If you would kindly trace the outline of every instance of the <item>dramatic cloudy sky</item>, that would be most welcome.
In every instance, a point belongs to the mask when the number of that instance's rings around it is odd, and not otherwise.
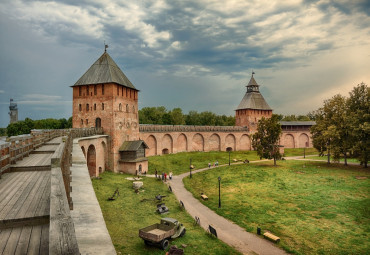
[[[18,104],[20,120],[29,117],[33,119],[70,117],[72,113],[72,90],[69,86],[73,85],[104,51],[104,40],[109,44],[108,52],[140,92],[139,107],[163,105],[169,109],[180,106],[183,110],[212,111],[219,114],[234,115],[234,111],[244,95],[252,70],[265,98],[276,114],[304,114],[319,107],[323,100],[339,93],[346,95],[356,85],[362,82],[370,84],[370,0],[364,0],[300,0],[255,0],[188,0],[184,1],[170,0],[74,0],[52,1],[0,0],[0,127],[6,126],[9,121],[8,113],[9,99],[14,98]]]

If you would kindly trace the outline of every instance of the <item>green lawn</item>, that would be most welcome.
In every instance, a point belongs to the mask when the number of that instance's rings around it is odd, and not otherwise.
[[[356,166],[346,167],[334,164],[329,166],[325,163],[317,162],[287,161],[279,161],[277,167],[273,167],[271,162],[263,162],[225,167],[221,167],[193,175],[192,179],[184,178],[185,186],[204,204],[221,215],[231,220],[254,234],[258,225],[264,230],[269,230],[281,238],[280,245],[289,252],[296,254],[368,254],[370,246],[370,171]],[[222,208],[218,209],[218,176],[221,176],[221,196]],[[198,198],[203,191],[209,198],[207,202]],[[355,177],[367,177],[367,179],[359,179]]]
[[[171,170],[175,176],[176,175],[189,171],[190,159],[192,159],[192,164],[194,167],[194,169],[199,169],[207,167],[209,162],[213,165],[217,160],[220,165],[229,163],[229,152],[210,151],[212,152],[195,152],[171,154],[157,156],[153,156],[149,157],[149,168],[148,172],[153,175],[157,168],[158,173],[164,172],[169,173]],[[233,164],[233,159],[242,160],[248,159],[249,161],[260,160],[255,151],[235,151],[230,153],[230,159]]]
[[[186,244],[185,254],[210,254],[210,250],[214,254],[240,254],[222,242],[206,233],[202,228],[193,225],[194,220],[185,211],[181,210],[174,195],[168,191],[167,186],[160,181],[153,178],[143,178],[144,185],[143,192],[136,194],[132,188],[132,182],[124,178],[132,175],[115,174],[110,172],[104,172],[101,176],[100,180],[96,179],[92,180],[94,189],[103,213],[104,219],[116,250],[118,254],[164,254],[166,253],[158,248],[145,246],[144,242],[138,235],[139,229],[159,222],[161,216],[156,213],[156,201],[150,201],[141,202],[142,199],[153,199],[157,194],[166,195],[164,201],[170,210],[170,212],[162,217],[169,217],[176,218],[185,225],[187,231],[185,236],[171,241],[169,246],[176,245],[180,248],[181,244]],[[109,201],[106,199],[113,194],[116,188],[119,188],[120,196],[114,201]]]
[[[285,149],[284,150],[284,155],[285,157],[296,156],[303,156],[305,151],[306,156],[309,155],[317,155],[319,154],[317,150],[314,148],[287,148]]]
[[[317,156],[319,155],[314,156],[311,155],[306,157],[309,159],[320,160],[326,161],[327,163],[327,156]],[[354,158],[347,158],[347,162],[350,163],[360,163],[360,161],[358,159]],[[340,158],[340,162],[342,163],[344,162],[344,158]],[[335,162],[334,161],[333,157],[331,157],[331,163]]]

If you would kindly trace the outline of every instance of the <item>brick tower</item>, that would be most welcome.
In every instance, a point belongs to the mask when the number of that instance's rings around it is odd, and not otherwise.
[[[145,152],[138,157],[130,158],[123,158],[120,148],[125,144],[125,148],[132,148],[131,143],[134,142],[135,148],[139,149],[146,146],[142,141],[138,141],[139,137],[138,102],[138,91],[121,70],[106,51],[101,56],[72,87],[73,89],[73,128],[98,127],[103,128],[104,133],[110,136],[110,143],[108,146],[108,165],[110,169],[116,172],[120,171],[133,173],[138,170],[140,164],[140,170],[147,171],[147,160],[145,157]]]
[[[266,102],[259,90],[259,86],[255,80],[253,76],[255,72],[252,72],[252,76],[247,86],[247,91],[245,95],[236,110],[236,126],[247,126],[251,132],[255,132],[257,128],[257,123],[262,117],[269,118],[272,116],[272,110]]]

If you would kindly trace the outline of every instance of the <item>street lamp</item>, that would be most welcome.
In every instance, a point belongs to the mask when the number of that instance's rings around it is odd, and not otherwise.
[[[304,159],[305,157],[305,146],[304,148]]]
[[[220,186],[221,178],[219,175],[218,179],[219,183],[219,206],[217,207],[221,208],[221,204],[220,191]]]
[[[189,178],[192,178],[192,172],[191,174],[192,164],[192,160],[190,157],[190,167],[189,165],[190,173]]]

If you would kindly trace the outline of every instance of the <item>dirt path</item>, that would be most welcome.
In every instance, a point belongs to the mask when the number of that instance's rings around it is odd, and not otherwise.
[[[185,173],[178,176],[174,176],[172,181],[169,181],[173,191],[177,198],[183,202],[186,210],[192,217],[196,216],[200,218],[200,223],[201,227],[207,230],[209,225],[213,226],[216,230],[219,239],[238,250],[239,251],[244,254],[272,255],[279,254],[287,254],[287,253],[272,243],[254,234],[248,232],[239,226],[220,216],[194,198],[190,192],[186,190],[182,181],[183,177],[188,177],[189,173]],[[214,169],[214,167],[210,168],[206,168],[193,171],[191,172],[194,173]]]

